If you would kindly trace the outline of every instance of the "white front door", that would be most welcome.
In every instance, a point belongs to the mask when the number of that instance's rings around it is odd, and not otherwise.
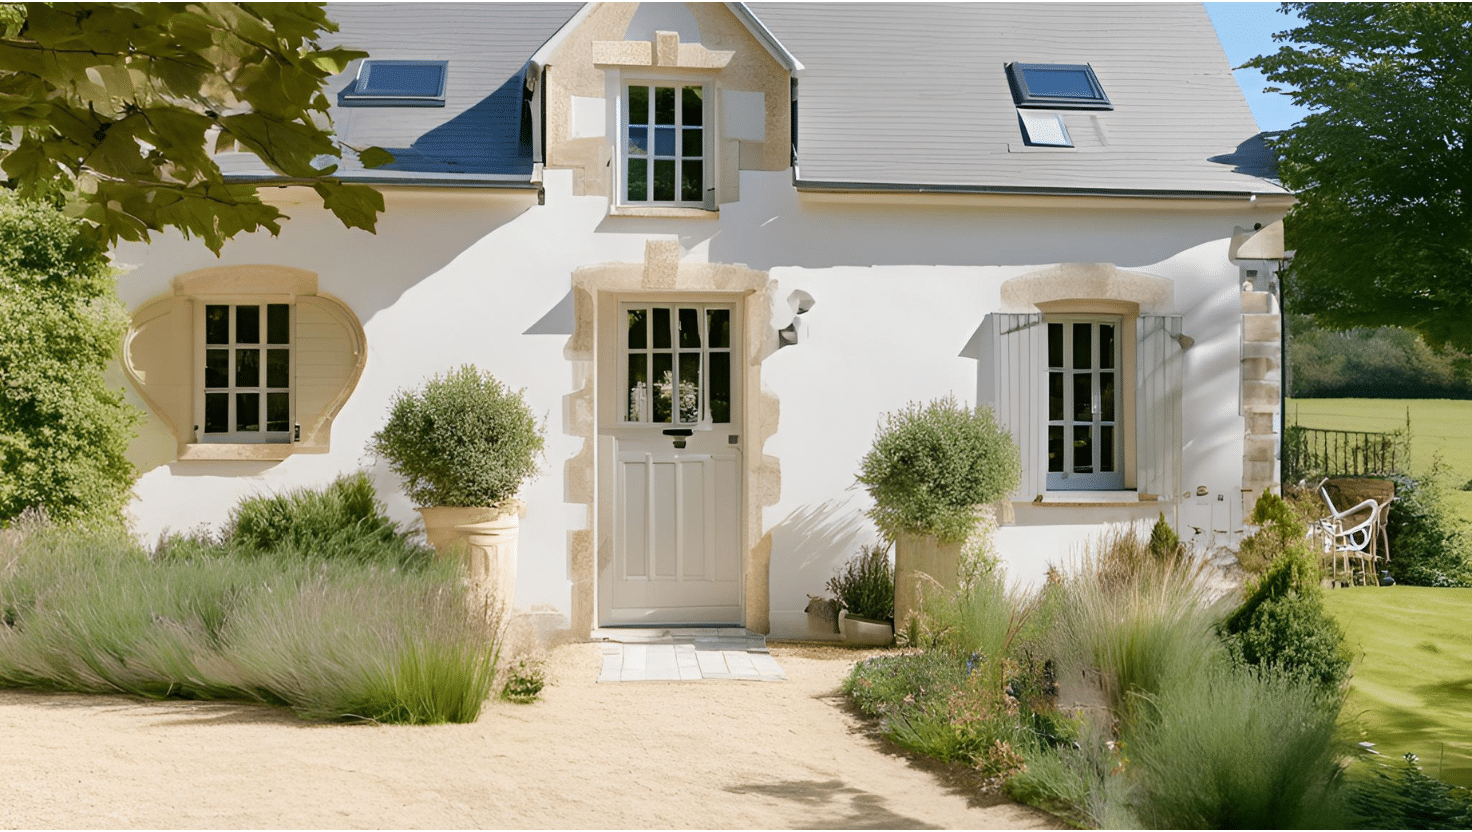
[[[627,302],[619,304],[611,347],[616,359],[609,374],[617,404],[617,418],[606,421],[600,432],[612,441],[611,465],[604,495],[613,499],[609,518],[613,556],[600,570],[600,623],[737,624],[743,621],[741,535],[742,504],[738,322],[735,303]]]

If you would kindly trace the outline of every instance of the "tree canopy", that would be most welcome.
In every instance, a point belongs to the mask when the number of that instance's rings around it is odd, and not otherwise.
[[[67,214],[83,219],[101,244],[148,240],[150,234],[170,226],[200,239],[216,254],[234,234],[265,229],[278,234],[284,213],[260,200],[253,185],[226,182],[210,153],[233,149],[256,155],[285,181],[309,185],[344,225],[372,231],[384,204],[381,195],[366,185],[345,183],[332,177],[343,151],[331,133],[324,81],[367,53],[320,45],[319,36],[337,30],[319,3],[26,3],[0,5],[0,121],[8,129],[0,138],[0,166],[11,188],[23,195],[65,199]],[[363,148],[360,157],[370,168],[392,159],[379,148]]]
[[[1472,346],[1472,212],[1472,105],[1472,5],[1391,1],[1387,3],[1287,3],[1304,25],[1274,37],[1289,44],[1248,62],[1311,113],[1276,139],[1282,179],[1299,197],[1285,224],[1288,247],[1298,252],[1285,276],[1286,299],[1293,311],[1313,313],[1318,323],[1334,327],[1396,325],[1417,331],[1433,348]]]
[[[40,202],[26,201],[0,191],[0,527],[28,508],[43,508],[52,519],[119,518],[136,473],[124,455],[139,413],[108,386],[103,374],[127,328],[127,315],[115,292],[114,273],[97,241],[82,233],[81,223]]]

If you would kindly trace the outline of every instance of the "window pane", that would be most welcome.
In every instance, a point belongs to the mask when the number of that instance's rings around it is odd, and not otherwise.
[[[1114,458],[1114,426],[1105,426],[1101,428],[1100,443],[1100,472],[1111,472],[1115,471]]]
[[[229,429],[229,393],[206,393],[205,402],[204,433],[227,433]]]
[[[260,351],[252,349],[240,349],[236,351],[235,382],[235,387],[260,387]]]
[[[647,356],[642,354],[628,355],[628,395],[627,420],[632,421],[646,421],[648,395]]]
[[[236,306],[236,328],[235,339],[236,343],[249,344],[260,343],[260,306]]]
[[[1091,346],[1091,323],[1075,323],[1072,325],[1073,331],[1072,345],[1073,351],[1073,369],[1090,369],[1092,365]]]
[[[286,304],[268,304],[267,309],[267,342],[271,344],[290,344],[290,307]]]
[[[653,360],[654,392],[651,422],[668,423],[672,421],[672,392],[673,380],[672,355],[668,353],[657,353],[652,356]]]
[[[682,96],[682,123],[686,126],[694,126],[703,124],[703,99],[702,88],[698,86],[683,87]]]
[[[688,158],[697,158],[703,156],[703,130],[699,128],[687,128],[682,131],[681,146],[681,156]]]
[[[648,126],[632,126],[628,127],[628,151],[631,156],[643,156],[648,155]]]
[[[270,388],[285,388],[290,386],[290,349],[269,349],[267,353],[266,386]]]
[[[671,319],[669,307],[655,307],[653,311],[653,346],[657,349],[669,349],[671,345]]]
[[[1092,375],[1085,373],[1081,373],[1073,375],[1073,420],[1081,422],[1092,422],[1093,418],[1092,407]]]
[[[1060,368],[1064,366],[1063,357],[1064,352],[1063,339],[1063,325],[1058,323],[1051,323],[1047,324],[1048,332],[1048,367]]]
[[[1114,372],[1102,372],[1100,376],[1100,400],[1101,420],[1105,422],[1115,422],[1115,407]]]
[[[1096,94],[1089,80],[1087,71],[1082,69],[1039,67],[1028,67],[1023,71],[1029,93],[1036,96],[1057,96],[1073,98],[1095,98]]]
[[[1073,455],[1073,473],[1093,473],[1093,446],[1090,426],[1074,426]]]
[[[255,432],[260,430],[260,393],[236,393],[236,431],[245,432]]]
[[[1064,372],[1049,372],[1049,405],[1048,420],[1053,421],[1065,419],[1064,378]]]
[[[703,174],[703,161],[697,160],[682,161],[681,200],[689,202],[702,202],[704,197]]]
[[[1050,426],[1048,430],[1048,472],[1063,473],[1065,456],[1064,449],[1064,428],[1060,426]]]
[[[229,305],[207,305],[205,315],[205,335],[207,344],[226,344],[230,343],[229,330]]]
[[[280,392],[266,393],[267,418],[266,430],[272,432],[285,432],[290,430],[289,393]]]
[[[654,164],[653,193],[652,200],[657,201],[675,201],[675,160],[670,160],[656,160]]]
[[[730,309],[708,309],[707,313],[708,325],[708,338],[709,346],[715,348],[730,348]]]
[[[633,309],[628,311],[628,332],[627,347],[637,349],[642,349],[646,347],[647,315],[647,309]]]
[[[644,201],[648,200],[647,189],[647,160],[630,158],[628,162],[627,191],[627,199],[631,201]]]
[[[676,124],[675,115],[675,87],[655,87],[654,95],[655,125],[672,125]]]
[[[224,349],[206,349],[205,388],[224,388],[229,386],[229,349]]]
[[[684,348],[698,348],[702,345],[699,329],[700,319],[699,310],[692,308],[680,308],[678,312],[679,328],[679,347]]]
[[[649,91],[647,87],[639,86],[629,87],[629,124],[648,124]]]
[[[730,375],[730,353],[720,352],[709,354],[709,377],[708,393],[711,421],[717,423],[730,423],[731,380]]]
[[[671,157],[675,155],[676,137],[676,127],[655,127],[654,154],[663,157]]]
[[[679,421],[686,423],[698,422],[700,418],[699,388],[700,382],[700,353],[682,353],[679,358]]]
[[[1100,367],[1104,369],[1113,369],[1115,365],[1114,355],[1115,351],[1115,328],[1113,324],[1102,323],[1098,325],[1099,331],[1099,351]]]

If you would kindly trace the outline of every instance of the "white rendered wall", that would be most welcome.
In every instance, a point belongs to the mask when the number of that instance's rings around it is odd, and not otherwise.
[[[295,456],[279,463],[167,462],[175,443],[156,423],[146,424],[131,454],[144,470],[131,508],[137,532],[152,540],[163,530],[221,523],[241,496],[324,484],[338,474],[368,467],[396,521],[418,520],[391,473],[365,455],[367,437],[382,424],[391,393],[463,363],[474,363],[520,389],[548,423],[545,473],[523,494],[530,508],[522,523],[516,605],[570,611],[567,533],[586,527],[585,507],[564,503],[563,463],[582,448],[582,439],[567,434],[561,402],[575,386],[564,350],[573,325],[567,297],[574,268],[605,262],[642,262],[648,239],[676,239],[688,260],[743,264],[768,272],[778,285],[771,327],[785,327],[793,315],[782,301],[796,289],[814,297],[802,341],[765,359],[762,384],[780,399],[779,430],[761,451],[781,461],[781,499],[763,512],[763,528],[772,534],[771,605],[774,634],[804,633],[806,594],[821,594],[834,568],[875,535],[863,516],[869,500],[853,479],[881,413],[948,394],[975,402],[976,361],[959,355],[985,314],[997,310],[1003,281],[1059,262],[1104,262],[1174,280],[1174,304],[1195,344],[1186,354],[1182,490],[1205,486],[1209,495],[1160,506],[1188,540],[1193,525],[1212,535],[1216,494],[1225,506],[1239,506],[1244,425],[1238,409],[1240,321],[1238,271],[1226,258],[1232,227],[1277,218],[1254,212],[1104,211],[838,204],[798,198],[789,172],[741,174],[741,201],[723,206],[718,220],[607,217],[604,198],[571,196],[570,173],[548,171],[545,206],[484,192],[390,192],[377,236],[343,229],[334,218],[308,205],[293,206],[279,239],[257,234],[230,242],[218,260],[200,245],[173,237],[120,248],[118,260],[138,267],[119,279],[120,294],[132,309],[165,292],[178,274],[218,265],[279,264],[316,271],[321,292],[339,298],[357,313],[367,335],[368,355],[362,378],[333,426],[330,454]],[[1033,583],[1108,521],[1142,516],[1023,508],[997,538],[1013,578]],[[1240,516],[1226,517],[1227,530],[1240,526]]]

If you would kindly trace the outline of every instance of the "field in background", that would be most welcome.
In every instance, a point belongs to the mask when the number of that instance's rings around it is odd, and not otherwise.
[[[1414,476],[1423,476],[1438,457],[1446,470],[1444,482],[1451,503],[1463,518],[1472,521],[1472,492],[1458,490],[1472,479],[1472,400],[1331,399],[1290,399],[1287,404],[1286,423],[1321,429],[1383,432],[1406,429],[1409,410],[1411,438],[1411,469]]]
[[[1466,624],[1472,617],[1472,589],[1395,586],[1343,588],[1326,593],[1326,606],[1343,628],[1356,657],[1346,713],[1355,716],[1378,751],[1394,762],[1407,752],[1416,754],[1425,773],[1464,787],[1472,787],[1472,714],[1466,705],[1472,694],[1472,643]]]

